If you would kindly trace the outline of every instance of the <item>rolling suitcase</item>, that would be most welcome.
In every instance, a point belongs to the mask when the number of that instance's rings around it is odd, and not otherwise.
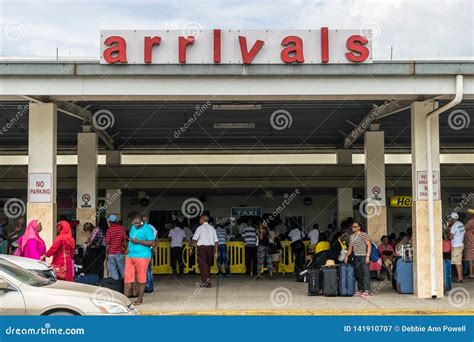
[[[451,290],[452,288],[452,277],[451,260],[449,259],[444,259],[443,262],[443,271],[444,277],[443,275],[444,291],[445,293]]]
[[[124,293],[124,279],[116,280],[112,278],[104,278],[100,281],[99,286],[103,287],[122,293]]]
[[[353,296],[355,289],[355,280],[354,267],[350,264],[344,263],[339,265],[339,296]]]
[[[338,281],[337,280],[337,268],[335,267],[323,267],[322,270],[322,287],[323,295],[326,296],[336,296],[337,294]]]
[[[413,268],[413,262],[406,262],[401,259],[397,261],[396,271],[396,275],[397,291],[401,294],[414,294]]]
[[[309,269],[307,273],[308,285],[308,296],[315,296],[320,294],[320,270],[318,269],[312,268],[310,269]]]
[[[74,282],[91,285],[95,285],[96,286],[98,285],[100,280],[98,275],[94,274],[80,274],[74,278]]]

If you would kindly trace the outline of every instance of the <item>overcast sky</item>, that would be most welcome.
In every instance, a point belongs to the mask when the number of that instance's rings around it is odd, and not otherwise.
[[[60,56],[99,57],[99,33],[101,29],[185,29],[202,28],[206,29],[221,28],[258,29],[306,29],[327,26],[331,28],[366,30],[372,28],[374,37],[373,50],[374,59],[390,59],[390,47],[393,46],[393,59],[413,59],[457,57],[468,58],[474,56],[474,0],[391,0],[363,1],[313,0],[259,1],[255,0],[189,1],[146,1],[78,0],[48,1],[0,0],[0,50],[2,56],[55,56],[57,46]]]

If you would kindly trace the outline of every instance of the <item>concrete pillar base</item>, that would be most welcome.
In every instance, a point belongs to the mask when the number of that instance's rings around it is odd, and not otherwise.
[[[76,244],[84,244],[87,238],[88,238],[88,234],[83,230],[83,225],[87,222],[89,222],[95,225],[96,225],[96,216],[97,214],[96,209],[92,208],[77,208],[76,211],[76,217],[80,222],[76,230]]]
[[[418,298],[431,298],[431,294],[430,249],[428,221],[428,201],[414,201],[412,209],[414,231],[413,231],[414,265],[414,291]],[[434,207],[435,246],[436,283],[437,294],[437,298],[444,298],[443,275],[442,242],[442,204],[441,200],[434,200]]]
[[[387,211],[386,206],[375,206],[371,207],[369,203],[367,210],[368,210],[367,223],[367,232],[372,241],[377,245],[380,243],[380,240],[383,235],[387,235],[387,224],[386,226],[387,218]]]
[[[45,243],[47,248],[51,247],[51,246],[56,235],[57,215],[57,207],[56,203],[35,203],[27,202],[27,220],[28,224],[31,220],[38,220],[42,225],[42,230],[40,234]]]

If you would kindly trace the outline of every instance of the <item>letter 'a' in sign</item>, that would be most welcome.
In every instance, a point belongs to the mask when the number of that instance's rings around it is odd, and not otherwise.
[[[28,202],[35,203],[51,203],[53,199],[51,185],[52,187],[52,177],[51,173],[30,173],[29,175],[28,198]]]

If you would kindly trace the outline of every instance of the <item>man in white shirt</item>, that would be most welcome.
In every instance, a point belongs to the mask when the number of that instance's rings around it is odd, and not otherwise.
[[[288,228],[280,219],[280,221],[276,227],[275,231],[278,236],[284,235],[286,236],[288,232]]]
[[[308,251],[314,251],[317,243],[318,243],[319,239],[319,226],[316,222],[313,226],[313,229],[309,231],[308,236],[310,240],[310,245]]]
[[[201,276],[201,282],[200,286],[206,288],[211,288],[210,270],[213,260],[217,258],[218,250],[218,240],[216,230],[209,223],[209,216],[205,215],[202,215],[199,220],[200,225],[195,232],[192,241],[193,247],[197,248],[197,253],[199,268]],[[191,247],[190,253],[191,255],[193,249]]]
[[[461,283],[463,282],[462,266],[462,257],[464,246],[464,239],[465,229],[463,224],[459,220],[458,222],[459,216],[455,211],[450,214],[450,233],[452,250],[451,251],[451,264],[456,266],[458,277],[458,282]]]
[[[185,234],[184,230],[180,226],[180,221],[174,221],[173,224],[174,228],[169,231],[168,235],[170,239],[171,255],[171,265],[173,276],[177,274],[182,275],[184,271],[184,265],[182,256],[183,246],[183,241],[185,238]],[[179,267],[179,274],[178,271],[178,265]]]

